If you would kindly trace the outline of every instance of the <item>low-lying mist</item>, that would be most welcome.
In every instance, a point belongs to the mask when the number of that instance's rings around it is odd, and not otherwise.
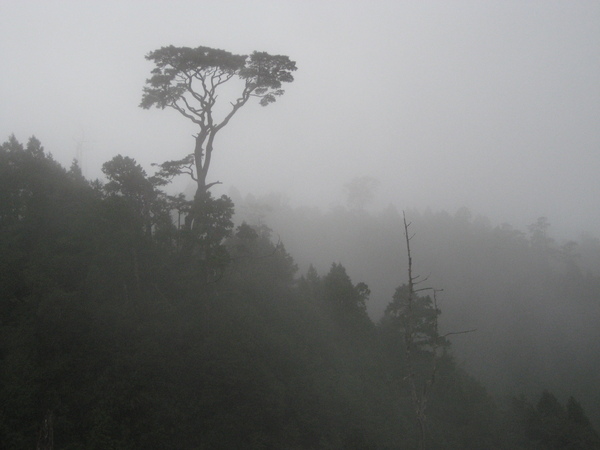
[[[552,234],[552,224],[542,216],[522,231],[506,223],[495,225],[486,218],[462,208],[455,212],[408,209],[405,213],[414,234],[412,248],[415,272],[424,280],[420,287],[443,289],[438,302],[442,312],[440,325],[444,332],[457,332],[475,328],[477,332],[452,337],[453,350],[459,361],[493,393],[526,393],[534,396],[543,386],[563,396],[574,395],[582,400],[597,422],[600,418],[600,400],[596,387],[600,382],[600,331],[597,326],[600,320],[600,239],[584,234],[576,241],[562,239]],[[407,281],[407,258],[402,225],[402,212],[391,206],[378,210],[338,205],[325,209],[307,206],[291,206],[285,196],[276,194],[259,197],[230,190],[236,206],[236,221],[269,226],[296,260],[302,275],[311,264],[321,274],[326,273],[333,262],[343,264],[353,280],[366,282],[372,292],[366,306],[373,321],[380,319],[396,288]]]

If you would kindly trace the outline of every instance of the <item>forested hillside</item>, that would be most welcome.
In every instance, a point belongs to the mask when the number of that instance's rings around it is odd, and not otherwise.
[[[414,242],[415,270],[432,275],[428,283],[445,291],[439,303],[428,291],[410,296],[400,216],[392,210],[377,216],[341,210],[330,214],[289,209],[257,221],[233,223],[235,203],[227,197],[205,196],[193,228],[185,225],[191,202],[164,193],[165,178],[150,176],[131,158],[118,156],[102,166],[107,183],[86,181],[76,163],[67,171],[53,160],[34,137],[25,146],[12,137],[0,147],[0,437],[1,448],[159,448],[172,449],[254,448],[341,449],[438,448],[598,448],[600,441],[576,397],[587,407],[597,380],[597,355],[592,354],[596,336],[598,275],[574,260],[572,245],[560,247],[548,239],[543,221],[536,224],[530,238],[510,228],[495,228],[463,216],[408,214],[418,238]],[[303,265],[312,257],[316,268],[297,271],[296,252]],[[479,330],[454,339],[444,334],[469,328]],[[467,360],[477,354],[477,363],[457,364],[456,353]],[[496,401],[488,392],[513,399],[507,404]],[[515,389],[514,379],[524,379],[523,389]],[[480,384],[470,370],[492,383]],[[347,274],[363,271],[355,281]],[[425,421],[423,442],[418,428]],[[561,364],[570,370],[554,370]]]
[[[428,277],[427,285],[445,290],[439,297],[443,314],[440,326],[444,332],[477,329],[475,333],[453,338],[454,354],[464,367],[499,398],[522,393],[533,396],[546,387],[566,400],[571,394],[581,398],[596,423],[600,423],[600,330],[597,325],[600,321],[600,239],[583,234],[577,241],[562,241],[552,237],[551,224],[543,217],[536,220],[523,232],[507,224],[493,225],[485,217],[475,216],[464,208],[455,213],[407,210],[414,233],[414,251],[416,271],[423,277]],[[251,195],[243,196],[232,189],[238,219],[254,223],[267,223],[279,234],[303,271],[311,264],[321,271],[326,269],[331,260],[343,262],[350,275],[366,282],[373,293],[367,305],[370,316],[375,322],[380,319],[401,276],[406,273],[407,265],[402,227],[402,213],[392,206],[382,211],[368,211],[363,208],[337,206],[325,211],[316,208],[294,207],[276,193],[259,199]]]

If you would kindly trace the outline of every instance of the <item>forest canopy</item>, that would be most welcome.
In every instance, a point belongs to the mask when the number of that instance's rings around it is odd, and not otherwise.
[[[236,221],[233,199],[209,197],[204,212],[206,226],[199,233],[202,252],[188,253],[181,244],[187,230],[180,224],[189,207],[184,197],[165,194],[158,179],[149,175],[134,159],[120,155],[103,165],[106,182],[86,180],[75,162],[68,171],[59,165],[33,136],[24,146],[13,136],[0,147],[0,375],[0,440],[6,448],[158,448],[416,448],[420,441],[407,379],[408,366],[402,340],[406,325],[401,306],[406,296],[406,274],[401,267],[382,261],[394,275],[397,289],[390,291],[384,319],[375,322],[366,314],[373,295],[366,282],[353,282],[344,264],[336,261],[321,273],[313,267],[302,271],[277,235],[285,231],[274,215],[275,233],[264,224]],[[448,341],[436,353],[424,343],[416,355],[414,377],[426,377],[429,364],[435,360],[436,374],[427,409],[426,448],[599,448],[593,420],[572,393],[575,386],[552,383],[552,390],[522,393],[506,386],[483,386],[457,363]],[[533,225],[531,246],[521,245],[525,237],[513,230],[484,228],[446,215],[427,217],[414,213],[413,228],[427,238],[427,228],[466,233],[458,244],[468,259],[490,250],[473,239],[476,235],[510,254],[513,262],[536,262],[531,270],[553,275],[569,290],[576,279],[581,297],[568,308],[594,310],[593,290],[600,286],[597,274],[583,272],[568,253],[548,238],[544,221]],[[420,337],[431,335],[434,318],[439,317],[442,325],[450,303],[437,309],[430,296],[419,294],[415,301]],[[328,221],[344,220],[348,234],[359,223],[370,226],[390,220],[366,216],[353,210],[341,210],[317,223],[321,233],[328,233]],[[517,373],[532,365],[519,357],[519,348],[508,348],[515,357],[507,371]],[[426,241],[420,238],[413,245],[417,260]],[[396,239],[401,240],[400,222],[395,223]],[[301,221],[292,210],[287,217]],[[514,397],[509,405],[500,400]]]

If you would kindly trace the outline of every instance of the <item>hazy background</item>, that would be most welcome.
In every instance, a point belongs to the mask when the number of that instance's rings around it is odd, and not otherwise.
[[[182,157],[192,151],[194,127],[174,111],[143,110],[138,107],[144,82],[152,67],[143,55],[162,46],[210,46],[241,54],[257,50],[289,55],[297,64],[296,80],[277,103],[266,108],[247,104],[218,138],[209,181],[223,181],[216,194],[232,188],[261,195],[273,191],[284,192],[293,204],[330,205],[343,202],[343,185],[355,176],[373,176],[380,181],[375,207],[394,203],[397,207],[455,211],[463,205],[497,223],[508,222],[521,229],[540,216],[548,216],[554,234],[570,237],[584,231],[600,235],[600,25],[600,1],[397,2],[321,1],[15,1],[0,1],[0,138],[5,141],[12,132],[22,142],[34,133],[59,162],[67,166],[82,148],[84,175],[99,178],[101,164],[119,153],[133,157],[150,171],[150,163]]]

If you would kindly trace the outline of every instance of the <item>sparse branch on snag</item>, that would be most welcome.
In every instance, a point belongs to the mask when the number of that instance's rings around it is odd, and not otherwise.
[[[457,335],[470,333],[475,332],[478,330],[476,329],[469,329],[471,330],[467,330],[455,332],[449,332],[441,336],[441,338],[445,338],[452,335]]]
[[[416,418],[419,426],[419,448],[424,449],[425,427],[425,405],[423,395],[419,395],[417,388],[416,375],[413,358],[413,348],[415,344],[415,339],[413,303],[415,295],[414,286],[414,282],[415,278],[412,273],[412,256],[410,246],[410,242],[415,235],[409,236],[409,231],[410,223],[408,223],[404,211],[403,214],[404,233],[407,252],[408,264],[408,276],[407,317],[404,336],[404,341],[408,370],[408,374],[406,378],[409,382],[411,390],[411,395]]]
[[[439,330],[438,317],[439,313],[437,295],[444,290],[429,287],[415,288],[429,279],[429,275],[421,280],[419,275],[413,275],[413,262],[410,244],[415,235],[409,231],[411,223],[406,221],[406,216],[403,212],[403,224],[408,263],[408,290],[406,297],[404,313],[406,317],[404,328],[404,342],[408,373],[404,379],[408,381],[419,431],[419,448],[424,450],[427,425],[427,419],[426,412],[431,391],[435,383],[438,369],[438,352],[439,348],[447,345],[446,337],[453,335],[469,333],[477,330],[468,330],[456,332],[450,332],[440,337]],[[424,291],[432,291],[433,301],[432,331],[429,333],[419,330],[418,320],[415,316],[415,303],[419,298],[417,294]],[[429,349],[431,357],[431,370],[422,381],[422,385],[418,386],[416,365],[416,351],[419,346],[425,346]]]
[[[421,280],[419,280],[420,276],[421,275],[418,275],[414,277],[414,285],[416,285],[421,284],[429,280],[430,275],[427,276]],[[427,290],[431,290],[433,288],[427,287],[425,288],[416,289],[415,292],[423,291]]]
[[[416,293],[424,291],[432,291],[433,289],[434,288],[427,287],[425,288],[415,289],[414,292]],[[425,281],[427,280],[422,280]],[[414,283],[417,284],[419,283]]]

